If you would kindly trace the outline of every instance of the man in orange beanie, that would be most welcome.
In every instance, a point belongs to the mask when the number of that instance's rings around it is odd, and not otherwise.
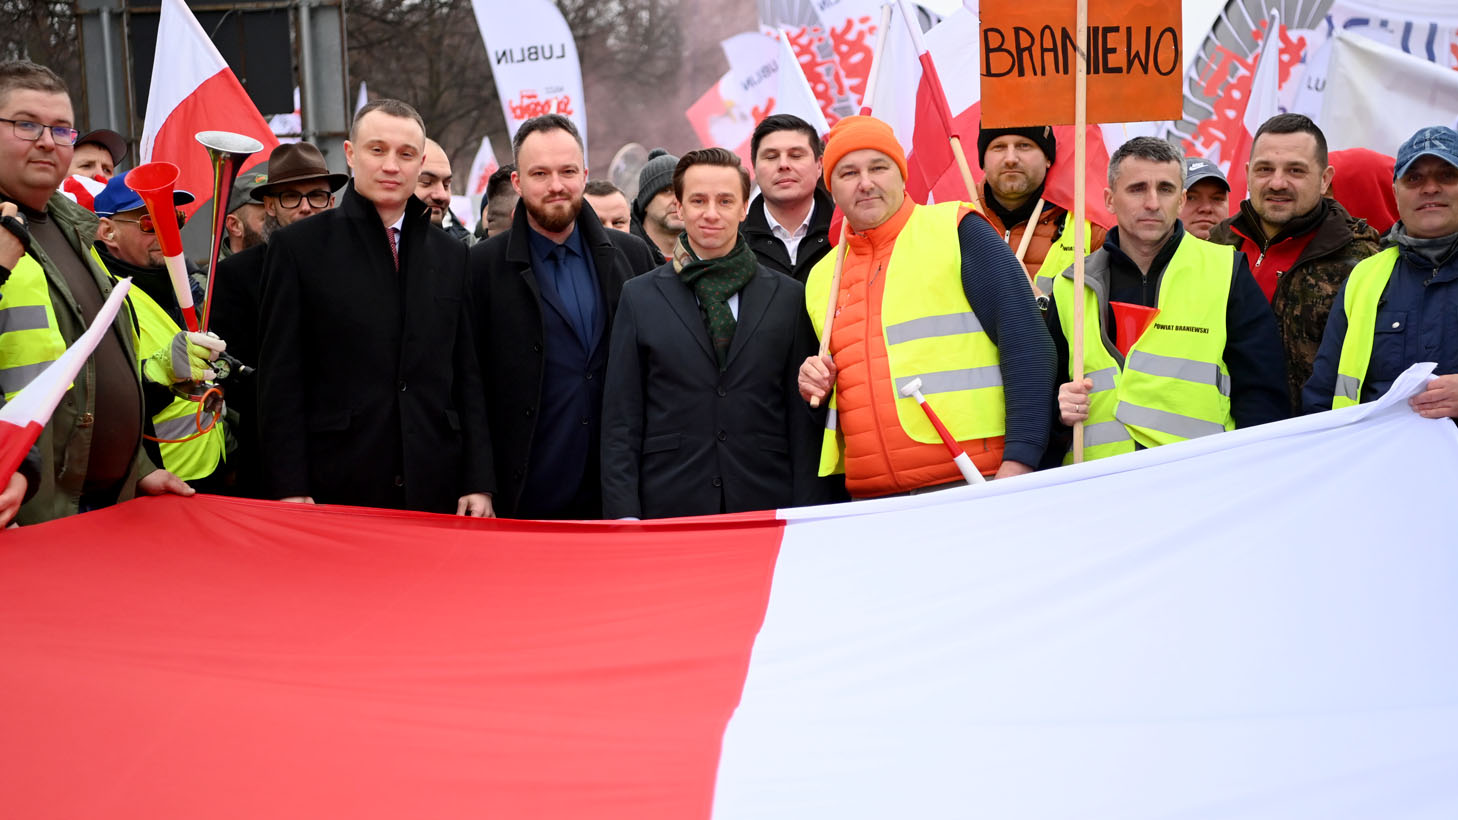
[[[821,455],[821,475],[845,472],[847,490],[856,498],[912,493],[961,484],[961,475],[924,412],[898,389],[918,378],[930,405],[983,474],[1002,478],[1034,470],[1046,444],[1054,396],[1054,349],[1019,262],[987,220],[965,203],[917,205],[905,197],[906,157],[888,124],[870,117],[853,116],[841,120],[828,134],[823,164],[826,182],[850,229],[830,331],[829,355],[805,360],[798,381],[804,399],[831,402]],[[818,335],[824,335],[836,258],[832,253],[814,267],[806,284],[807,308]]]

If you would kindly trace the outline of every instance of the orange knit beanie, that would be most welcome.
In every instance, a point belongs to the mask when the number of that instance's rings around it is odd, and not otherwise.
[[[846,154],[863,149],[873,149],[886,154],[896,163],[904,181],[908,174],[907,164],[904,152],[888,124],[873,117],[856,115],[842,118],[827,134],[823,160],[823,168],[825,183],[829,188],[834,167]]]

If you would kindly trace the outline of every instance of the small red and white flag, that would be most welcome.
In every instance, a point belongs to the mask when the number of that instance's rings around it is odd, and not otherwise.
[[[88,328],[67,351],[43,370],[0,409],[0,486],[4,486],[34,444],[57,406],[104,335],[111,327],[114,319],[131,286],[131,278],[119,282]]]
[[[213,171],[207,151],[195,140],[197,131],[224,130],[252,137],[263,143],[263,149],[244,160],[241,171],[265,161],[279,142],[238,80],[183,0],[162,0],[156,50],[140,149],[140,164],[160,159],[179,166],[178,188],[192,192],[198,199],[180,209],[191,215],[209,198],[213,185]]]
[[[500,167],[489,137],[482,137],[481,144],[473,161],[470,173],[468,178],[467,195],[475,197],[484,197],[487,189],[490,178]]]

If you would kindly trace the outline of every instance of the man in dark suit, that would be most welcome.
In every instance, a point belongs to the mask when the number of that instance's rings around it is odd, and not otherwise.
[[[278,231],[270,238],[264,268],[260,350],[260,409],[265,478],[271,497],[303,503],[317,502],[490,516],[494,482],[465,276],[466,248],[430,223],[428,207],[413,195],[424,152],[425,132],[418,112],[396,100],[378,100],[365,105],[355,117],[344,152],[354,175],[338,207]]]
[[[817,348],[801,283],[761,265],[739,232],[750,188],[749,176],[733,153],[720,147],[687,152],[674,169],[673,188],[686,226],[670,262],[624,286],[611,343],[604,410],[603,457],[603,507],[608,518],[652,518],[772,509],[824,501],[816,465],[820,425],[797,391],[798,364]]]
[[[330,172],[319,149],[308,142],[279,144],[269,155],[268,175],[249,189],[249,199],[263,211],[261,242],[220,260],[216,268],[209,328],[230,341],[229,353],[248,366],[258,366],[258,334],[263,271],[267,239],[278,229],[334,207],[334,193],[348,181],[348,175]],[[227,381],[225,391],[229,409],[237,413],[237,422],[232,428],[239,444],[227,459],[223,486],[215,489],[231,495],[262,497],[265,493],[262,480],[257,407],[257,374],[234,373]]]
[[[469,264],[481,366],[499,488],[494,500],[499,515],[518,518],[593,519],[601,517],[599,453],[603,384],[609,336],[623,282],[655,266],[648,246],[635,236],[603,228],[596,214],[582,202],[587,174],[581,140],[571,120],[559,115],[546,115],[523,122],[513,141],[516,169],[511,180],[521,196],[511,229],[472,247]]]
[[[814,266],[830,249],[828,234],[835,205],[829,193],[821,187],[823,145],[813,126],[801,118],[787,114],[772,114],[757,125],[751,138],[751,156],[761,193],[751,201],[741,231],[762,265],[790,276],[803,284]]]

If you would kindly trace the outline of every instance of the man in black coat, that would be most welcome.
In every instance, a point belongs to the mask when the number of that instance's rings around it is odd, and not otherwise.
[[[792,277],[803,284],[814,266],[830,249],[828,234],[835,205],[830,194],[821,187],[823,145],[814,128],[806,121],[793,115],[775,114],[767,117],[757,125],[751,138],[751,155],[761,192],[750,203],[741,232],[763,266]]]
[[[271,497],[306,503],[317,502],[490,516],[494,483],[465,273],[466,247],[430,224],[427,206],[412,195],[421,166],[425,139],[423,122],[413,108],[396,100],[378,100],[363,107],[355,118],[344,152],[355,175],[336,208],[278,231],[270,238],[264,268],[260,349],[260,409],[265,478]]]
[[[262,242],[220,260],[216,266],[209,328],[229,341],[229,353],[244,364],[256,368],[259,354],[258,335],[263,270],[267,240],[275,231],[335,206],[335,192],[348,181],[348,175],[331,173],[319,149],[308,142],[279,144],[270,154],[267,174],[249,189],[249,198],[264,210]],[[257,374],[234,373],[226,380],[225,393],[229,410],[237,414],[237,424],[232,427],[239,445],[226,461],[225,481],[218,491],[248,497],[261,497],[266,493],[262,483],[257,404]]]
[[[610,332],[622,286],[630,277],[655,267],[650,248],[635,236],[603,228],[591,207],[583,204],[586,170],[581,140],[572,121],[559,115],[545,115],[525,122],[514,137],[515,170],[511,180],[521,196],[511,229],[471,248],[469,265],[472,293],[477,319],[477,343],[499,488],[494,500],[499,515],[519,518],[592,519],[601,517],[599,453],[602,418],[602,390]]]
[[[654,518],[771,509],[827,501],[817,476],[819,425],[796,387],[800,363],[817,350],[816,338],[804,306],[804,286],[761,265],[738,232],[751,182],[734,154],[720,147],[687,152],[677,164],[672,181],[686,227],[671,262],[625,285],[612,335],[604,410],[602,501],[607,518]]]

